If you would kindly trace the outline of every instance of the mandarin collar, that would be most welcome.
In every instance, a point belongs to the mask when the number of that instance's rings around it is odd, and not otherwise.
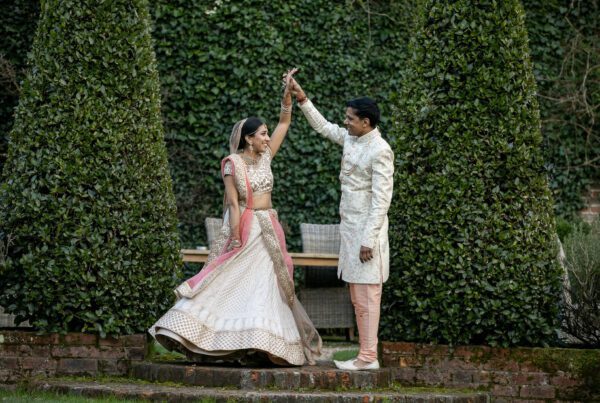
[[[360,137],[356,138],[355,141],[358,144],[363,144],[368,142],[375,137],[379,136],[381,135],[377,127],[376,128]]]

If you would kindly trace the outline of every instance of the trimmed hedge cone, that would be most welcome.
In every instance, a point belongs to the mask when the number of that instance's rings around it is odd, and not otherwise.
[[[51,332],[82,331],[103,335],[142,332],[172,303],[172,289],[179,267],[179,242],[176,225],[176,212],[161,124],[159,83],[150,33],[150,20],[146,1],[81,2],[80,1],[42,1],[41,15],[29,61],[31,70],[23,85],[0,190],[0,234],[8,248],[0,267],[0,305],[42,331]]]
[[[547,343],[553,339],[557,325],[561,271],[556,260],[557,249],[552,205],[541,154],[540,120],[522,7],[519,1],[449,2],[429,0],[424,4],[421,27],[411,44],[411,55],[402,92],[396,99],[394,130],[397,165],[393,203],[390,210],[392,267],[390,282],[384,288],[384,308],[381,335],[383,339],[457,344],[536,345]]]

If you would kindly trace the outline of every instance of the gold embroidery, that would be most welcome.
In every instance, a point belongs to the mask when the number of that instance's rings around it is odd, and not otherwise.
[[[235,180],[236,188],[238,192],[238,196],[240,201],[247,199],[246,176],[245,168],[245,164],[240,156],[236,154],[233,154],[229,157],[233,160],[234,164],[235,175],[234,176]]]
[[[165,314],[153,327],[152,331],[154,334],[162,328],[173,332],[203,350],[212,351],[224,350],[229,351],[245,349],[257,349],[265,351],[284,359],[291,364],[302,365],[305,360],[302,344],[299,340],[291,342],[265,329],[257,328],[227,331],[214,330],[192,316],[182,311],[172,309]]]
[[[233,174],[233,169],[231,161],[227,161],[224,166],[223,171],[224,176],[231,175]]]
[[[295,294],[293,280],[290,278],[280,245],[272,224],[269,211],[255,211],[255,215],[258,221],[262,231],[262,235],[267,249],[274,264],[274,268],[277,279],[280,286],[284,292],[288,305],[293,306]]]
[[[259,193],[272,192],[274,180],[271,168],[271,152],[268,147],[267,150],[254,162],[250,164],[245,162],[242,162],[247,166],[248,177],[253,193],[257,194]],[[241,162],[246,160],[240,157]]]

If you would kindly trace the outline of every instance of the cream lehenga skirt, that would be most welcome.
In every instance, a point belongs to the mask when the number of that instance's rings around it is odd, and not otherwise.
[[[216,269],[214,275],[207,277],[199,292],[191,298],[182,298],[153,325],[149,331],[166,349],[182,351],[192,358],[196,356],[199,361],[213,361],[217,358],[224,359],[240,359],[240,357],[262,353],[274,363],[284,365],[301,365],[305,363],[305,351],[294,315],[278,284],[273,262],[263,236],[259,220],[254,217],[246,246],[239,253]]]

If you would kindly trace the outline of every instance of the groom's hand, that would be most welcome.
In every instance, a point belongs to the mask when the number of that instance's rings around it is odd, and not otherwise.
[[[293,76],[290,81],[290,90],[292,94],[292,96],[296,97],[297,102],[301,104],[307,99],[307,97],[305,93],[301,87],[297,82]]]
[[[306,102],[306,95],[304,91],[300,85],[296,79],[292,77],[291,84],[292,82],[292,96],[293,94],[296,98],[296,102],[300,104],[304,103],[305,100]]]
[[[373,249],[361,245],[359,258],[362,264],[363,263],[370,261],[373,257]]]

